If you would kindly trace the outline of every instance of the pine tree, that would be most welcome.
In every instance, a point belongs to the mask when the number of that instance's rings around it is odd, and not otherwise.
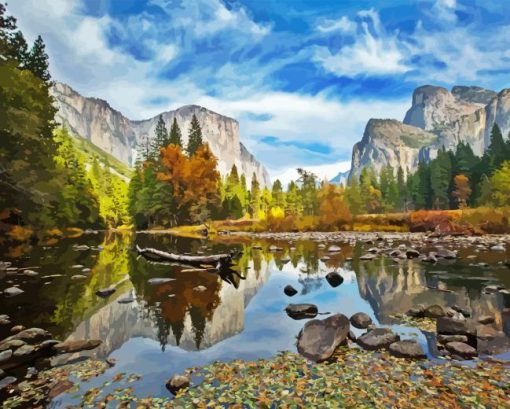
[[[494,123],[491,132],[490,137],[490,141],[489,145],[487,149],[487,154],[489,158],[489,166],[491,174],[498,168],[505,159],[507,155],[506,152],[506,145],[503,139],[503,136],[499,127],[497,123]]]
[[[273,201],[272,206],[274,207],[278,207],[282,209],[283,209],[285,204],[284,201],[284,195],[282,185],[279,179],[276,179],[272,187],[272,195]]]
[[[151,150],[154,157],[159,156],[159,150],[164,147],[168,146],[169,142],[168,132],[164,121],[162,115],[160,115],[157,123],[155,129],[155,137],[151,144]]]
[[[399,200],[398,199],[398,204],[399,210],[407,211],[408,194],[406,182],[403,169],[399,166],[397,173],[398,196]]]
[[[35,75],[48,84],[50,84],[51,76],[48,70],[49,65],[48,56],[45,50],[45,45],[41,37],[42,36],[38,36],[33,45],[28,56],[28,60],[26,66]]]
[[[433,197],[432,200],[433,207],[436,209],[445,209],[449,207],[450,199],[449,195],[452,176],[452,166],[451,153],[443,148],[439,150],[437,158],[432,161],[430,165],[430,180]]]
[[[260,192],[260,185],[258,181],[255,173],[253,173],[252,177],[250,195],[251,199],[250,204],[250,208],[252,217],[256,218],[257,217],[260,210],[260,199],[261,201]]]
[[[197,118],[195,114],[193,114],[189,132],[187,151],[189,157],[193,156],[197,149],[201,146],[203,142],[202,137],[202,133],[200,125]]]
[[[182,147],[182,136],[181,131],[178,125],[176,118],[174,117],[170,131],[169,142],[169,144],[173,144]]]
[[[11,58],[15,59],[19,62],[18,68],[26,68],[29,62],[29,56],[28,45],[21,31],[16,31],[12,36],[9,41],[9,50],[7,56]]]

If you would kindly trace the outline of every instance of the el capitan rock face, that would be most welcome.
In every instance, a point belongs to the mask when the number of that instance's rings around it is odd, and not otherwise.
[[[114,109],[104,100],[84,97],[67,85],[56,82],[52,92],[58,109],[57,121],[64,125],[73,133],[89,140],[100,148],[109,153],[128,165],[133,165],[136,155],[136,149],[142,141],[153,138],[156,125],[159,115],[149,119],[140,121],[134,121],[130,120]],[[249,185],[253,172],[262,185],[269,185],[270,181],[267,171],[244,146],[240,141],[239,134],[239,123],[234,119],[218,114],[200,106],[192,105],[186,105],[174,111],[165,112],[161,114],[169,130],[174,118],[176,118],[182,133],[183,143],[187,145],[187,135],[193,114],[195,114],[202,128],[202,132],[205,139],[218,159],[218,169],[223,176],[229,173],[234,163],[237,167],[239,172],[245,174]]]
[[[481,156],[488,147],[492,127],[496,122],[500,127],[505,137],[510,130],[510,89],[505,89],[498,93],[480,87],[468,86],[456,86],[450,91],[442,87],[426,85],[416,89],[413,93],[412,106],[407,112],[403,121],[380,119],[371,119],[367,124],[362,140],[353,147],[351,175],[358,175],[363,167],[370,166],[377,172],[388,163],[395,169],[400,166],[405,171],[415,172],[419,159],[430,160],[437,156],[437,151],[443,147],[454,150],[461,141],[470,144],[475,154]]]

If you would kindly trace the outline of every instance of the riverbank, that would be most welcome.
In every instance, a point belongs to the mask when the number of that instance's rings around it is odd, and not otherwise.
[[[176,398],[158,398],[134,395],[132,386],[143,379],[136,374],[117,375],[97,387],[89,389],[80,399],[78,407],[121,407],[154,408],[190,407],[206,408],[224,405],[243,407],[345,407],[368,408],[385,406],[402,408],[419,407],[463,408],[482,407],[507,407],[510,394],[510,363],[496,360],[475,361],[474,365],[464,365],[449,361],[434,363],[430,361],[414,361],[395,358],[387,354],[340,347],[330,361],[318,364],[313,363],[294,353],[284,352],[271,359],[253,361],[237,360],[229,362],[218,362],[202,368],[190,368],[187,372],[192,378],[191,386],[178,392]],[[6,400],[3,407],[36,407],[49,397],[54,398],[61,392],[76,390],[77,385],[103,373],[109,367],[103,362],[91,360],[40,372],[34,379],[29,379],[18,386],[19,394]],[[113,393],[104,390],[114,385]]]

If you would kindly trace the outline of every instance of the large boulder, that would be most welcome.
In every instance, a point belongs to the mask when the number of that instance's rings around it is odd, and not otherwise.
[[[312,320],[306,323],[298,336],[297,348],[299,353],[305,357],[316,362],[320,362],[326,360],[331,357],[337,347],[346,341],[350,327],[348,318],[342,314],[336,314],[323,320]]]
[[[166,386],[169,391],[173,394],[175,395],[180,390],[189,387],[190,383],[190,379],[188,376],[182,375],[175,375],[167,381]]]
[[[476,327],[475,323],[471,320],[461,320],[450,317],[441,317],[437,319],[436,326],[436,332],[439,334],[457,335],[461,335],[476,336]]]
[[[52,337],[51,333],[43,329],[39,328],[30,328],[21,331],[5,339],[2,343],[6,341],[15,340],[20,340],[27,343],[32,344],[39,343],[45,340],[53,338]]]
[[[396,357],[402,358],[415,359],[425,359],[426,355],[423,349],[419,343],[415,340],[401,340],[393,343],[389,345],[389,350],[390,354]]]
[[[315,318],[318,313],[318,309],[316,305],[312,304],[289,304],[285,310],[288,316],[294,319],[298,319]]]
[[[423,312],[423,316],[427,318],[439,318],[445,316],[446,314],[442,306],[435,304],[429,306],[425,308]]]
[[[388,348],[391,344],[400,340],[399,335],[394,333],[391,329],[387,328],[375,328],[357,338],[357,343],[365,349],[370,350],[376,350],[384,348]]]
[[[478,355],[476,349],[469,345],[461,342],[450,342],[446,344],[446,348],[452,355],[466,359],[470,359]]]
[[[477,350],[479,354],[489,355],[505,353],[505,352],[510,351],[510,338],[506,336],[502,331],[498,331],[491,327],[486,325],[479,325],[476,330],[476,342]]]
[[[372,324],[372,320],[368,314],[361,312],[360,312],[353,314],[350,318],[350,322],[355,328],[362,329],[366,329]]]

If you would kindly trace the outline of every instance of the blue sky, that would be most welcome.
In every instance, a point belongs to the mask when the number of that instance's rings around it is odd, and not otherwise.
[[[30,40],[40,33],[47,43],[54,78],[68,83],[84,95],[104,98],[131,119],[141,119],[193,102],[239,120],[242,141],[270,171],[272,176],[287,175],[296,166],[313,167],[319,174],[334,173],[348,167],[353,144],[361,138],[366,121],[372,117],[402,119],[415,87],[426,83],[450,87],[456,84],[478,85],[497,90],[510,84],[510,3],[505,0],[391,0],[326,0],[10,0],[8,8]]]

